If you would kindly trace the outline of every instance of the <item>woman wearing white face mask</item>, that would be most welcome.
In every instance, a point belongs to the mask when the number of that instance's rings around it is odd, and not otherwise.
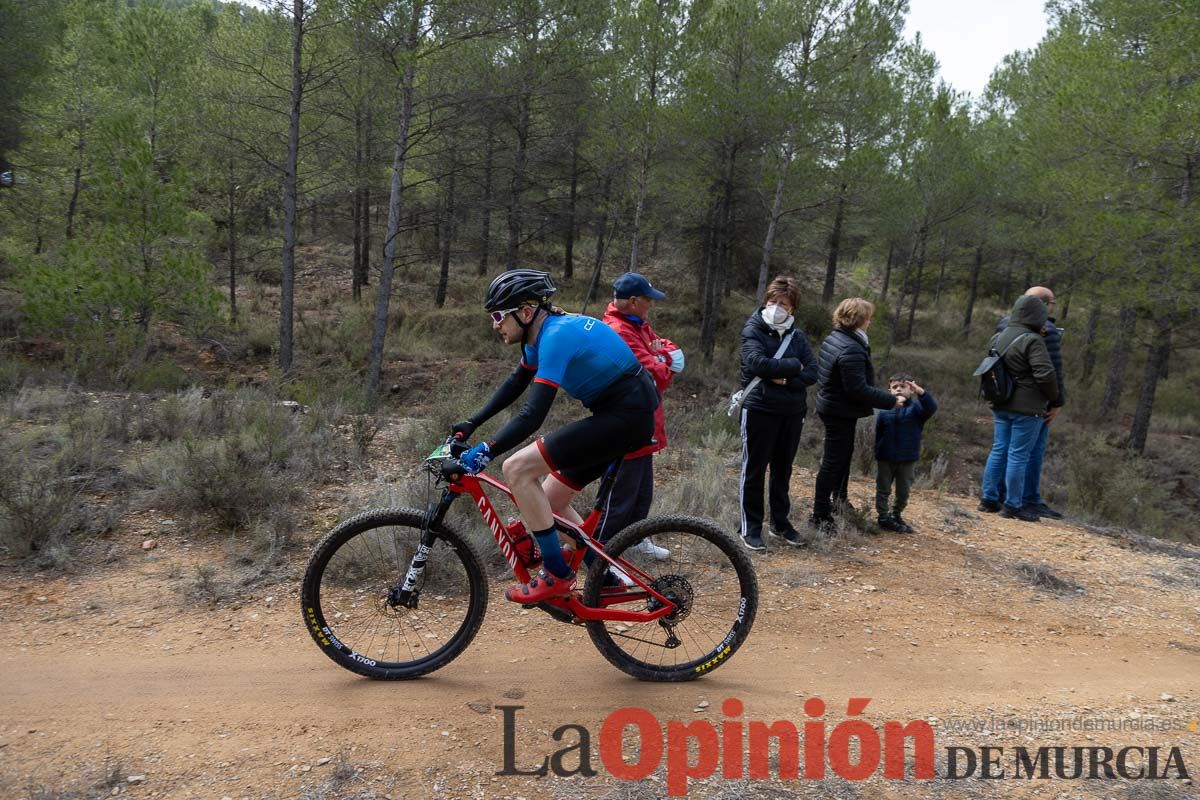
[[[767,467],[771,470],[769,493],[772,534],[787,544],[798,546],[804,541],[789,520],[790,502],[788,491],[794,458],[798,447],[806,411],[807,388],[816,382],[817,362],[803,333],[794,327],[794,312],[799,300],[799,287],[795,279],[779,276],[768,286],[762,306],[746,322],[742,332],[740,385],[744,388],[756,377],[762,380],[746,398],[741,411],[742,466],[739,485],[741,539],[750,550],[765,550],[762,534],[764,515],[763,491]],[[785,338],[789,336],[787,349],[777,356]]]

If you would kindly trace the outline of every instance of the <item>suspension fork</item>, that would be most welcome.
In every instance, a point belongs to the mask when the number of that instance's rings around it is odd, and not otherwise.
[[[403,581],[398,588],[393,588],[389,595],[388,603],[393,607],[401,606],[416,609],[420,592],[416,587],[424,573],[429,555],[436,538],[434,529],[441,524],[450,506],[459,495],[447,488],[437,503],[428,508],[422,526],[422,531],[418,546],[411,560]]]

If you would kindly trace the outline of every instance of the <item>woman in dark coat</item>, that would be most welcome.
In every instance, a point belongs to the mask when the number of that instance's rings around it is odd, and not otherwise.
[[[766,471],[770,467],[769,501],[772,533],[785,543],[797,546],[804,541],[789,520],[790,506],[789,483],[806,413],[806,390],[816,381],[817,363],[803,332],[795,327],[794,311],[799,299],[799,287],[796,280],[780,276],[770,283],[764,297],[764,304],[746,322],[742,332],[740,385],[744,388],[756,377],[762,380],[745,400],[741,413],[742,468],[739,483],[742,540],[750,550],[763,551],[762,529],[764,519],[763,494]],[[785,337],[791,336],[786,352],[776,357]]]
[[[849,477],[855,441],[855,430],[858,419],[872,415],[874,409],[889,409],[901,406],[905,400],[874,387],[874,371],[870,356],[869,339],[866,332],[874,313],[874,305],[863,298],[848,298],[839,304],[833,314],[834,330],[822,343],[819,355],[817,413],[825,426],[824,451],[816,482],[811,525],[823,532],[831,531],[833,523],[833,501],[847,502]]]

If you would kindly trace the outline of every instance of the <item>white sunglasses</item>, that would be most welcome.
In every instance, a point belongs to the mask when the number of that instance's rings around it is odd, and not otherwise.
[[[500,324],[506,316],[520,309],[522,307],[520,306],[504,310],[499,310],[490,312],[490,317],[493,323]]]

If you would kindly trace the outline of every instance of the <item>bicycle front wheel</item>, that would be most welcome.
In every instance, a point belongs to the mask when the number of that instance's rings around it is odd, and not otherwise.
[[[651,586],[677,606],[672,613],[657,620],[643,623],[596,621],[587,622],[588,634],[603,656],[621,670],[643,681],[683,681],[695,679],[726,663],[747,638],[756,615],[758,596],[756,575],[747,553],[711,520],[685,516],[663,516],[640,521],[617,534],[604,548],[611,556],[619,557],[649,576]],[[620,590],[603,589],[608,563],[598,558],[590,569],[582,600],[594,608],[623,594]],[[636,586],[624,592],[630,600],[608,606],[625,610],[653,610],[656,602]]]
[[[415,509],[386,509],[366,512],[336,526],[314,549],[301,587],[302,610],[309,633],[327,656],[350,671],[376,679],[407,679],[424,675],[450,662],[466,648],[480,628],[487,606],[487,581],[480,557],[462,536],[444,523],[434,528],[435,539],[413,591],[402,595],[401,587],[420,542],[425,514]]]

